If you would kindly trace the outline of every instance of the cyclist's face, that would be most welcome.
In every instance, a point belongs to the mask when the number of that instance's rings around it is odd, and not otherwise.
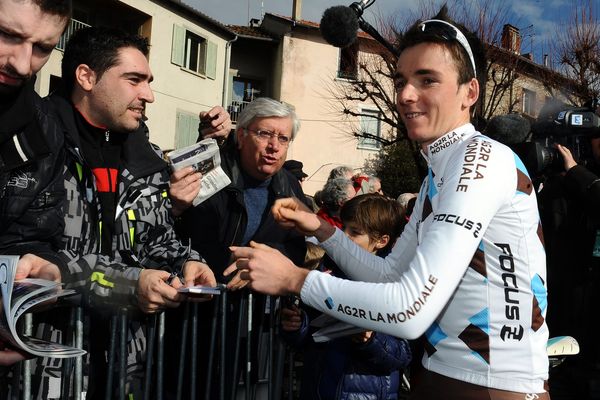
[[[457,64],[452,57],[451,53],[443,45],[431,43],[421,43],[403,50],[398,60],[394,81],[397,93],[397,108],[406,127],[409,138],[425,146],[454,129],[470,121],[469,109],[476,102],[479,91],[479,86],[476,79],[472,79],[468,84],[458,84],[458,77]]]

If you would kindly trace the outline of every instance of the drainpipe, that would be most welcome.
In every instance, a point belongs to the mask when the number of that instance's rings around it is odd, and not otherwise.
[[[302,0],[294,0],[293,2],[292,15],[292,20],[296,22],[301,20],[301,16]]]
[[[238,39],[237,34],[233,40],[226,42],[226,49],[224,69],[224,78],[222,98],[222,107],[227,110],[227,105],[228,107],[227,101],[229,77],[230,62],[231,56],[231,49],[232,43]]]

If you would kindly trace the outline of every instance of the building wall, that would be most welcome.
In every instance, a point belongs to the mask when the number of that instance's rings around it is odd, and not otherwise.
[[[281,42],[281,63],[280,100],[293,104],[302,123],[299,135],[289,148],[288,159],[295,159],[304,162],[304,172],[309,175],[303,186],[305,192],[309,195],[322,188],[331,169],[341,165],[349,165],[358,171],[362,168],[366,159],[376,154],[376,150],[357,149],[358,140],[350,135],[358,124],[358,120],[348,121],[342,118],[338,102],[333,98],[329,88],[336,83],[339,50],[325,43],[319,36],[294,32],[293,36],[285,35]],[[356,103],[357,107],[366,105]]]
[[[513,83],[512,90],[507,90],[501,99],[494,114],[499,115],[509,114],[510,111],[526,115],[532,118],[537,118],[541,109],[546,101],[551,95],[540,80],[525,74],[519,74]],[[532,109],[525,113],[523,101],[525,89],[535,93],[536,97]],[[566,101],[566,97],[558,92],[553,95],[562,101]],[[487,92],[490,93],[493,87],[491,79],[487,83]],[[512,101],[514,104],[512,111],[509,107]]]
[[[149,29],[151,47],[149,60],[154,79],[151,86],[155,95],[155,102],[147,105],[147,114],[151,140],[164,149],[172,149],[175,144],[176,118],[178,110],[189,113],[197,114],[201,111],[205,111],[216,105],[223,105],[223,87],[225,78],[226,40],[220,35],[190,20],[185,14],[177,13],[164,7],[160,3],[147,0],[123,0],[118,2],[136,9],[149,17],[151,27],[144,26],[144,35]],[[201,76],[171,63],[173,24],[183,25],[187,29],[217,44],[216,80]],[[41,95],[46,95],[49,89],[50,75],[60,76],[60,62],[63,52],[54,50],[50,60],[39,74],[37,89]],[[75,3],[82,3],[85,8],[85,0],[75,0]]]

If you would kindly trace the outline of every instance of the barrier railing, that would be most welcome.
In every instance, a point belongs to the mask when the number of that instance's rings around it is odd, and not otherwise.
[[[279,400],[283,397],[282,373],[287,351],[278,337],[275,308],[278,299],[244,291],[241,296],[237,315],[231,313],[227,291],[213,299],[213,315],[210,325],[210,343],[208,347],[208,364],[206,370],[206,387],[198,387],[199,328],[199,308],[197,303],[185,303],[180,325],[168,327],[180,333],[179,354],[178,364],[166,366],[165,361],[165,311],[147,318],[145,333],[147,345],[145,363],[143,370],[143,399],[166,399],[165,367],[177,368],[177,380],[167,385],[175,384],[176,390],[169,390],[169,399],[242,400]],[[128,374],[127,364],[128,325],[130,321],[127,310],[122,309],[110,318],[110,336],[107,350],[107,369],[104,399],[132,399],[126,390]],[[60,399],[85,399],[84,370],[89,358],[85,356],[72,359],[61,359]],[[30,399],[36,388],[32,388],[32,377],[36,372],[31,365],[32,360],[15,365],[12,379],[10,397],[0,395],[0,399]],[[70,311],[70,330],[64,333],[64,343],[80,347],[84,344],[84,320],[86,316],[80,307],[73,307]],[[228,330],[228,321],[236,317],[238,328],[246,325],[244,329]],[[228,357],[230,350],[228,346],[228,335],[234,338],[234,357]],[[31,335],[32,329],[31,316],[27,316],[25,332]],[[288,370],[289,384],[288,393],[292,391],[292,371]],[[267,304],[266,310],[257,308],[257,305]],[[253,355],[253,349],[260,356],[256,360]],[[258,321],[252,321],[258,315]],[[252,348],[257,342],[258,348]]]

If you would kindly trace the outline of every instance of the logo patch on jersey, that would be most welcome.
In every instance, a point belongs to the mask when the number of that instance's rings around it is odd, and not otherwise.
[[[467,192],[471,181],[474,180],[483,179],[487,167],[487,163],[490,157],[492,146],[491,142],[484,140],[472,140],[466,147],[462,168],[462,170],[456,190],[457,191]]]
[[[482,227],[482,224],[478,222],[477,223],[464,217],[452,214],[443,214],[437,214],[434,216],[433,221],[437,221],[444,222],[460,226],[469,231],[473,231],[473,235],[476,239],[478,237]]]
[[[327,297],[324,301],[325,304],[330,310],[334,308],[335,304],[332,298],[331,297]]]

